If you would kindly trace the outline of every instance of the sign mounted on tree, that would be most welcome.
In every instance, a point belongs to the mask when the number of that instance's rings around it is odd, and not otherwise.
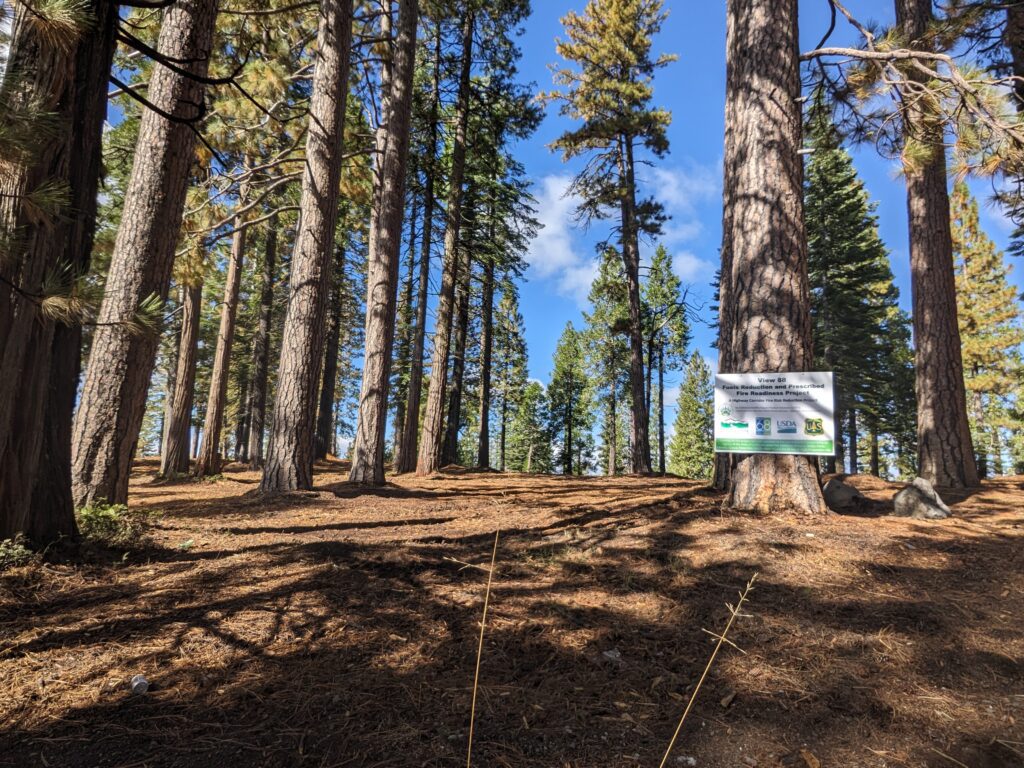
[[[759,453],[833,456],[835,451],[834,393],[832,372],[795,372],[790,373],[740,374],[718,374],[715,383],[715,451],[719,453]]]

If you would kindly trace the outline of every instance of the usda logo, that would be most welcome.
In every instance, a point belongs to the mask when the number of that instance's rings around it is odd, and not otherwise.
[[[777,422],[777,429],[779,434],[796,434],[798,430],[797,422],[793,419],[779,419]]]

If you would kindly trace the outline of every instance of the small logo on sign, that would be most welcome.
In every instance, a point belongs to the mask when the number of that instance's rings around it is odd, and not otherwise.
[[[823,419],[813,419],[809,418],[805,419],[804,432],[806,435],[815,436],[819,436],[824,434]]]
[[[749,430],[749,423],[742,421],[722,421],[720,426],[724,429],[732,429]]]
[[[792,419],[779,419],[777,422],[777,430],[779,434],[796,434],[798,430],[798,426],[796,421]]]
[[[755,424],[757,436],[770,436],[772,433],[772,422],[771,418],[765,417],[757,417]]]

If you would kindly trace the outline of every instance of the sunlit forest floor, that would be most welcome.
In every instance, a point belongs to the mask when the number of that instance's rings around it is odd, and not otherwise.
[[[152,464],[142,464],[132,487],[132,505],[160,511],[147,541],[127,551],[88,550],[75,561],[56,559],[0,574],[0,764],[23,766],[464,766],[471,693],[486,572],[491,552],[496,527],[502,530],[482,664],[473,765],[484,768],[656,766],[715,641],[738,591],[756,571],[760,579],[731,638],[742,650],[724,648],[667,764],[705,767],[1024,766],[1024,477],[990,481],[980,491],[952,496],[955,518],[937,524],[885,517],[895,486],[861,476],[851,481],[880,503],[862,516],[833,516],[810,524],[797,517],[760,518],[721,512],[719,496],[688,480],[560,478],[453,472],[432,479],[400,478],[383,490],[361,491],[347,485],[342,463],[320,466],[316,491],[267,500],[255,494],[259,475],[231,468],[216,482],[157,485]],[[149,693],[132,696],[127,681],[138,673],[150,679]]]

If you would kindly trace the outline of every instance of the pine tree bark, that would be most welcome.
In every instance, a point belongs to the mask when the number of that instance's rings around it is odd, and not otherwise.
[[[418,0],[400,0],[398,34],[395,43],[394,66],[388,89],[386,123],[378,137],[380,159],[377,206],[371,218],[364,366],[356,434],[353,446],[350,481],[382,485],[385,481],[385,442],[391,367],[394,343],[398,281],[410,136],[412,98],[418,16]]]
[[[456,128],[454,137],[446,216],[446,225],[441,288],[436,318],[431,370],[426,409],[417,463],[417,474],[426,475],[436,471],[440,466],[443,443],[444,401],[447,387],[450,334],[462,210],[463,184],[469,111],[470,85],[474,29],[474,14],[471,10],[466,16],[463,27],[462,58],[455,121]]]
[[[219,328],[203,429],[203,438],[195,471],[197,477],[220,474],[225,457],[219,451],[226,405],[231,356],[235,332],[237,312],[246,245],[246,230],[241,219],[236,217],[234,221],[235,230],[227,270]]]
[[[630,334],[630,366],[629,370],[632,399],[632,457],[633,472],[639,474],[650,474],[652,469],[649,430],[649,404],[645,387],[643,324],[639,271],[640,262],[639,243],[639,231],[636,210],[636,187],[632,137],[624,137],[622,141],[620,167],[624,190],[621,203],[622,250],[627,281]]]
[[[335,448],[335,425],[334,416],[339,355],[341,337],[342,309],[341,287],[345,269],[345,256],[343,248],[337,247],[337,261],[334,274],[328,318],[327,337],[319,400],[316,433],[316,444],[314,456],[315,460],[324,460]]]
[[[6,430],[12,425],[0,418],[0,540],[21,531],[36,545],[44,546],[60,539],[77,537],[71,489],[71,435],[80,364],[81,330],[79,324],[49,324],[37,316],[33,328],[35,339],[20,337],[34,354],[32,377],[26,371],[16,376],[0,351],[4,381],[0,383],[0,402],[7,402],[9,386],[18,388],[19,398],[36,392],[42,400],[41,409],[21,400],[17,409],[21,422],[12,433]],[[95,227],[103,124],[106,113],[106,86],[116,44],[115,32],[118,15],[116,4],[96,1],[86,6],[92,25],[67,54],[73,61],[72,75],[62,81],[62,91],[53,110],[58,127],[56,135],[66,144],[56,155],[40,154],[36,162],[54,161],[54,165],[37,178],[47,178],[66,161],[68,204],[77,215],[64,217],[49,233],[55,240],[45,244],[39,232],[27,239],[24,255],[33,266],[48,263],[33,255],[44,252],[65,266],[72,280],[88,272]],[[44,68],[48,61],[20,44],[14,23],[9,65],[22,58],[18,50],[31,56],[31,63]],[[7,297],[0,291],[0,348],[6,350],[8,329]],[[47,335],[46,326],[53,327],[48,347],[38,337]],[[7,192],[10,174],[0,188]],[[27,502],[22,489],[32,492]],[[17,477],[17,483],[9,483],[7,477]],[[38,419],[30,424],[27,415]]]
[[[164,477],[187,474],[189,470],[190,450],[190,436],[193,406],[203,283],[199,279],[195,284],[185,286],[175,386],[172,395],[160,472]]]
[[[469,313],[469,296],[472,268],[471,258],[466,250],[459,280],[460,282],[456,302],[454,335],[455,339],[451,368],[451,380],[444,445],[442,453],[442,466],[457,464],[459,459],[459,435],[462,425],[462,401],[465,373],[465,358],[467,342]]]
[[[248,416],[247,405],[249,401],[248,392],[250,383],[247,371],[242,371],[240,376],[239,395],[237,406],[237,412],[234,443],[234,461],[243,462],[247,461],[247,444]]]
[[[666,475],[666,442],[665,438],[664,399],[665,390],[664,379],[664,345],[660,345],[658,353],[658,390],[659,394],[658,405],[658,452],[659,466],[658,471],[661,476]]]
[[[144,111],[124,206],[74,427],[73,490],[77,506],[103,502],[126,503],[129,475],[143,417],[149,380],[153,369],[158,341],[156,333],[135,334],[127,327],[149,296],[166,300],[196,139],[190,125],[171,121],[153,111]],[[207,74],[217,7],[217,0],[182,0],[164,9],[157,48],[166,58],[181,62],[180,67],[200,78]],[[156,66],[146,96],[156,107],[185,120],[200,118],[205,89],[202,83],[164,67]]]
[[[270,329],[273,312],[273,298],[275,278],[277,249],[277,216],[270,218],[267,234],[266,249],[262,267],[258,323],[253,342],[253,367],[252,384],[250,388],[250,414],[248,460],[251,469],[261,469],[263,462],[263,444],[267,399],[269,359]]]
[[[300,208],[302,215],[292,259],[288,309],[285,321],[273,421],[261,485],[264,492],[312,489],[314,436],[318,387],[325,340],[324,321],[338,208],[338,197],[342,160],[343,134],[352,34],[353,0],[323,0],[319,12],[318,51],[314,72]]]
[[[431,252],[433,236],[433,221],[436,203],[435,195],[436,153],[438,138],[440,86],[441,36],[438,31],[435,47],[432,94],[430,112],[431,137],[428,150],[429,154],[424,169],[424,206],[419,278],[417,289],[417,311],[411,351],[411,364],[404,427],[401,437],[401,449],[397,452],[394,470],[397,475],[411,472],[416,468],[418,448],[423,377],[423,366]]]
[[[609,365],[609,370],[613,372],[613,378],[610,389],[610,394],[608,432],[608,445],[607,450],[608,454],[607,475],[610,477],[617,475],[617,460],[618,420],[617,383],[614,379],[614,369],[613,365]]]
[[[727,8],[727,62],[722,294],[724,342],[726,371],[741,372],[803,371],[813,364],[802,191],[800,82],[796,0],[729,0]],[[734,456],[727,504],[734,508],[766,513],[787,510],[813,514],[826,513],[815,461],[805,456],[758,455]]]
[[[477,466],[482,469],[488,469],[490,465],[490,421],[491,399],[491,373],[493,342],[494,265],[492,257],[487,257],[484,264],[482,292],[482,316],[480,344],[481,348],[479,426]]]
[[[408,267],[403,286],[402,300],[398,310],[398,316],[402,318],[403,324],[396,357],[399,376],[404,373],[406,377],[404,384],[392,397],[397,401],[394,405],[393,446],[393,465],[397,466],[402,460],[402,446],[405,429],[405,420],[408,397],[408,373],[411,367],[410,355],[414,332],[412,319],[414,290],[417,267],[417,256],[416,252],[418,213],[418,198],[414,193],[410,214],[408,244]],[[413,167],[409,175],[415,179],[416,171]]]
[[[856,409],[851,407],[848,412],[847,436],[848,440],[848,451],[850,463],[850,475],[856,475],[859,471],[858,456],[857,413]]]
[[[933,148],[931,157],[919,167],[905,167],[909,223],[913,326],[915,354],[918,436],[919,475],[937,486],[959,488],[977,486],[979,481],[968,418],[957,310],[943,128],[922,111],[920,100],[910,95],[903,115],[904,133]],[[923,38],[932,19],[931,0],[896,0],[896,24],[906,38],[918,47],[930,45]],[[907,75],[912,79],[927,78],[912,71]]]

